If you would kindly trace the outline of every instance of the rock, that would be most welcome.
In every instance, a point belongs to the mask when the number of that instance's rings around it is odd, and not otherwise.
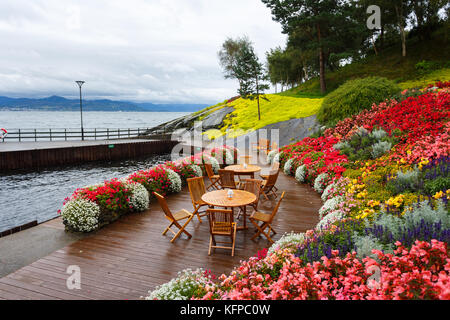
[[[219,128],[221,125],[225,117],[230,113],[234,111],[234,107],[224,107],[220,109],[216,111],[215,111],[204,118],[202,124],[203,129],[206,130],[213,128]]]
[[[292,143],[298,140],[300,140],[316,132],[320,129],[320,125],[317,120],[315,114],[313,116],[302,118],[293,119],[269,125],[262,128],[263,129],[271,130],[272,129],[279,129],[279,146],[284,146]]]

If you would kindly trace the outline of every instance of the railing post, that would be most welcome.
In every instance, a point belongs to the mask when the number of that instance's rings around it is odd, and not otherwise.
[[[137,131],[138,130],[137,134],[138,132],[137,136],[139,139],[140,134],[140,129],[138,127]]]
[[[120,139],[120,128],[118,128],[118,139]]]
[[[65,141],[67,141],[67,128],[65,128],[64,131]]]
[[[37,134],[36,129],[34,129],[35,143],[37,140]]]
[[[50,141],[52,141],[52,132],[50,128],[49,131]]]
[[[109,140],[109,128],[107,128],[107,140]]]
[[[128,138],[130,138],[130,128],[128,128]]]
[[[94,140],[97,140],[96,129],[95,127],[94,132]]]
[[[21,129],[19,129],[18,134],[19,138],[19,142],[21,142]],[[3,140],[4,142],[4,139]]]

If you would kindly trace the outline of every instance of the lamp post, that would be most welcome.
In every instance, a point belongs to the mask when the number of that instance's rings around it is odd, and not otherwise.
[[[82,106],[82,97],[81,88],[85,81],[74,81],[78,84],[80,92],[80,107],[81,123],[81,127],[82,141],[84,141],[84,134],[83,123]]]

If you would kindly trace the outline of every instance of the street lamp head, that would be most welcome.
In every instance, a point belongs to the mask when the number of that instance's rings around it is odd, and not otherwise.
[[[75,81],[81,89],[82,85],[86,82],[84,81]]]

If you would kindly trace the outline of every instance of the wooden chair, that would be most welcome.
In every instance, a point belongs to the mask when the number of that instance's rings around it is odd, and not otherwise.
[[[267,179],[262,182],[261,188],[261,192],[264,197],[268,200],[269,200],[268,195],[273,194],[277,199],[277,195],[275,191],[276,189],[275,185],[277,181],[279,173],[279,170],[275,171],[271,171]]]
[[[219,169],[220,183],[222,189],[230,188],[231,189],[236,189],[237,187],[235,179],[234,171],[222,169]]]
[[[270,141],[266,139],[258,139],[260,140],[256,143],[253,143],[253,150],[255,150],[259,153],[261,151],[263,151],[267,153],[270,148]]]
[[[194,209],[193,215],[197,215],[198,219],[200,223],[202,222],[201,217],[205,216],[207,215],[206,211],[201,215],[200,216],[200,211],[201,207],[208,206],[208,204],[203,201],[201,197],[206,193],[206,190],[203,177],[195,177],[193,178],[188,178],[187,181],[191,199]]]
[[[280,168],[280,163],[278,161],[274,161],[270,169],[270,172],[278,171]],[[260,174],[260,177],[265,180],[269,177],[270,173],[268,175],[262,174]]]
[[[205,166],[205,170],[209,179],[211,183],[206,189],[206,190],[210,190],[211,188],[215,189],[219,189],[220,180],[220,176],[219,175],[215,175],[212,168],[212,165],[208,163],[205,163],[204,166]]]
[[[241,161],[241,164],[248,164],[246,165],[250,164],[250,159],[253,157],[249,155],[244,155],[246,156],[242,156],[240,157]]]
[[[234,256],[236,235],[237,226],[233,219],[233,210],[213,209],[207,209],[208,214],[210,226],[210,237],[209,250],[208,255],[210,255],[212,249],[220,248],[223,249],[232,249],[232,256]],[[216,240],[216,236],[220,236],[229,237],[231,241],[229,242],[220,242]],[[232,246],[222,246],[218,245],[219,243],[224,244],[228,244]]]
[[[246,179],[244,180],[243,181],[243,190],[252,193],[256,196],[256,201],[249,205],[256,211],[257,210],[260,196],[262,180],[256,179]],[[240,209],[238,215],[237,214],[237,219],[239,219],[241,214],[242,214],[242,209]]]
[[[185,233],[189,239],[193,236],[184,229],[194,217],[195,215],[184,209],[183,209],[173,214],[170,210],[164,197],[156,192],[153,192],[157,199],[161,207],[165,214],[165,217],[172,223],[168,226],[161,235],[165,235],[170,230],[174,235],[170,242],[172,243],[182,234],[180,233]],[[179,230],[176,234],[171,228],[174,224]],[[178,221],[186,219],[188,220],[182,225]]]
[[[271,213],[269,214],[256,211],[248,218],[254,224],[257,229],[256,233],[252,238],[253,241],[257,237],[258,237],[262,234],[267,238],[270,243],[274,242],[271,237],[271,233],[276,234],[276,231],[273,229],[272,224],[274,218],[284,197],[285,192],[283,192],[277,204]],[[268,233],[265,231],[268,227]]]

